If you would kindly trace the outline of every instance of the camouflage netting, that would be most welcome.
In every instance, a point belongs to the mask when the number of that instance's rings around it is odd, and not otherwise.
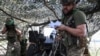
[[[52,11],[45,5],[44,4],[43,0],[0,0],[0,30],[4,24],[5,20],[9,15],[6,14],[9,14],[20,19],[27,21],[27,24],[26,22],[23,22],[19,20],[14,18],[15,20],[16,25],[20,28],[22,29],[23,26],[27,25],[28,22],[29,24],[34,23],[42,23],[48,21],[48,19],[52,20],[57,19]],[[89,31],[93,32],[96,31],[100,28],[99,25],[99,20],[100,16],[99,18],[98,16],[100,13],[99,13],[96,11],[92,11],[94,8],[94,10],[96,9],[97,11],[98,7],[97,5],[98,5],[99,2],[97,3],[98,0],[96,0],[96,2],[93,1],[92,3],[88,3],[92,1],[93,0],[87,0],[89,1],[83,0],[81,0],[78,5],[77,8],[79,8],[84,11],[86,12],[84,13],[86,13],[88,17],[87,20],[89,27],[89,29],[92,29],[92,30]],[[61,7],[60,0],[45,0],[47,4],[50,8],[53,8],[51,9],[57,13],[55,14],[59,17],[57,18],[61,18]],[[95,8],[96,6],[97,6],[97,8]],[[96,12],[98,13],[93,13]],[[94,29],[95,27],[95,30],[93,30]],[[7,13],[4,13],[5,12]]]

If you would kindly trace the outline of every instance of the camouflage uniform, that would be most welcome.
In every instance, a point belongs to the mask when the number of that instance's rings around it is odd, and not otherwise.
[[[9,41],[8,44],[7,49],[6,56],[20,56],[20,43],[18,42],[10,43]]]
[[[7,36],[8,44],[7,49],[6,56],[20,56],[20,41],[19,43],[18,37],[16,33],[17,32],[12,31],[8,31],[10,32],[7,32]]]
[[[69,56],[83,56],[85,48],[79,48],[81,49],[74,47],[70,49],[69,50],[67,54]]]
[[[83,56],[86,44],[86,37],[81,37],[73,36],[73,35],[69,33],[64,31],[62,34],[63,38],[62,41],[63,39],[63,43],[66,48],[67,56]],[[64,17],[62,21],[63,24],[73,28],[76,28],[77,24],[78,25],[87,23],[85,22],[85,18],[84,13],[78,10],[73,10],[74,14],[70,15],[72,16]],[[67,19],[66,20],[66,18],[67,18]]]

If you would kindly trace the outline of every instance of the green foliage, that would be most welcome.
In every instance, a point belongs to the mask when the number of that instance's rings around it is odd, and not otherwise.
[[[32,5],[29,5],[30,11],[32,9],[36,9],[36,6]]]
[[[24,10],[28,10],[26,9],[29,7],[25,6],[23,8]]]

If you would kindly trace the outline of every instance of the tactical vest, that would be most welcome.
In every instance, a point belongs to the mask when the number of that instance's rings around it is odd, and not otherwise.
[[[62,36],[64,37],[63,40],[64,45],[67,47],[74,47],[72,46],[80,47],[80,41],[79,37],[74,36],[69,33],[64,31]],[[75,22],[74,15],[72,15],[76,12],[77,12],[77,10],[73,12],[73,14],[69,16],[64,16],[63,20],[62,18],[62,23],[67,26],[74,28],[76,28],[76,23]]]
[[[15,43],[13,42],[18,41],[17,35],[16,31],[12,30],[9,30],[7,33],[7,38],[8,42]]]
[[[77,41],[78,41],[77,37],[70,34],[66,32],[62,33],[65,34],[63,36],[65,39],[64,43],[66,43],[63,45],[67,46],[65,45],[70,46],[74,45],[72,46],[76,45],[75,46],[77,45]],[[73,28],[76,28],[75,23],[73,16],[69,16],[71,17],[64,17],[69,19],[64,19],[62,20],[64,25],[66,25]]]

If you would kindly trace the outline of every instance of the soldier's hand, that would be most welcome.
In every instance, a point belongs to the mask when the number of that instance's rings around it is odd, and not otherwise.
[[[64,25],[61,25],[55,28],[58,30],[65,30],[66,26]]]

